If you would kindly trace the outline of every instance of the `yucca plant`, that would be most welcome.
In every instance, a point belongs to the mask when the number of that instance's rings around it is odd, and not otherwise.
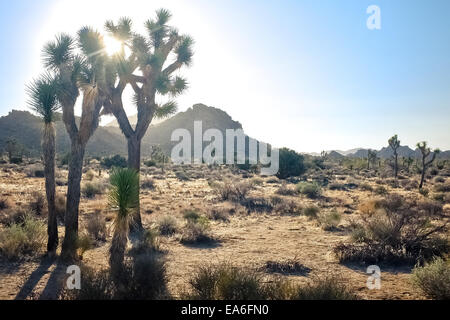
[[[128,240],[129,227],[133,220],[134,213],[138,207],[139,201],[139,177],[138,172],[133,169],[127,168],[115,168],[110,175],[110,181],[111,187],[109,195],[109,205],[117,212],[114,221],[114,228],[113,237],[110,249],[110,256],[109,261],[111,270],[111,274],[116,283],[120,286],[121,279],[124,271],[124,258]]]
[[[49,74],[45,74],[38,79],[33,81],[27,88],[27,92],[29,96],[29,107],[43,119],[44,124],[42,140],[42,147],[44,163],[45,184],[48,209],[48,234],[47,251],[49,255],[54,255],[58,244],[58,235],[56,211],[55,200],[55,129],[53,124],[55,119],[55,113],[60,107],[56,96],[57,88],[55,79]]]

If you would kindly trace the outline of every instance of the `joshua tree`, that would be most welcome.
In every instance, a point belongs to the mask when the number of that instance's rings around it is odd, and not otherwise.
[[[124,270],[124,257],[127,245],[128,237],[129,227],[132,222],[134,214],[138,207],[139,203],[139,173],[133,169],[127,168],[125,169],[114,169],[110,177],[111,187],[109,198],[109,203],[111,207],[115,209],[117,213],[114,220],[114,232],[110,250],[110,256],[109,260],[112,277],[118,286],[123,285],[120,280]]]
[[[405,165],[407,170],[409,173],[411,165],[414,163],[414,159],[411,157],[409,156],[403,159],[404,165],[404,167]]]
[[[170,12],[164,9],[156,11],[156,19],[147,21],[145,25],[148,33],[147,37],[131,32],[131,20],[127,18],[120,19],[117,24],[111,21],[106,22],[106,29],[110,35],[121,44],[121,48],[114,56],[120,68],[119,77],[120,81],[117,90],[112,91],[105,105],[105,113],[112,113],[116,118],[123,133],[127,139],[128,149],[128,166],[139,172],[141,160],[141,141],[154,117],[165,117],[176,112],[177,106],[173,100],[161,105],[156,102],[156,95],[169,95],[174,97],[182,93],[188,87],[185,79],[179,76],[174,76],[175,72],[184,66],[190,66],[193,54],[192,48],[193,42],[191,37],[179,34],[175,29],[167,25],[171,17]],[[134,91],[135,95],[134,101],[137,109],[138,118],[136,128],[132,127],[123,107],[122,94],[126,84],[130,84]],[[135,224],[140,230],[142,227],[139,210],[136,210]],[[171,56],[175,57],[173,61],[168,61]]]
[[[426,160],[431,153],[431,150],[428,146],[427,148],[427,144],[424,140],[424,142],[420,142],[416,144],[421,153],[422,157],[421,179],[419,186],[419,190],[423,187],[425,176],[426,171],[431,164],[433,163],[436,158],[436,157],[438,153],[439,155],[440,151],[439,149],[435,149],[432,154],[431,158],[428,161]]]
[[[56,84],[55,79],[48,74],[46,74],[28,86],[27,90],[30,98],[29,104],[30,108],[34,111],[43,119],[44,125],[42,140],[42,147],[44,163],[45,183],[48,208],[48,236],[47,251],[49,255],[54,255],[58,245],[58,234],[56,212],[55,199],[55,129],[53,124],[56,111],[59,107],[56,96]]]
[[[80,196],[80,185],[86,144],[98,125],[100,111],[105,99],[104,85],[114,80],[114,74],[109,59],[105,53],[104,46],[100,34],[88,27],[84,27],[78,33],[78,42],[64,34],[57,36],[55,40],[47,44],[43,51],[45,67],[54,74],[57,81],[57,96],[63,112],[63,120],[71,142],[71,149],[70,153],[66,211],[65,220],[65,235],[62,248],[62,256],[66,259],[76,259],[76,242],[78,231],[78,215]],[[77,99],[82,91],[82,114],[79,122],[75,119],[74,108]]]
[[[6,141],[5,150],[8,156],[8,160],[11,164],[17,157],[21,162],[22,158],[23,149],[22,147],[16,139],[12,138],[11,138]]]
[[[393,151],[394,157],[394,177],[397,178],[398,174],[398,153],[397,151],[400,146],[400,140],[398,140],[398,136],[396,135],[395,135],[388,140],[389,145]]]
[[[368,151],[367,166],[368,171],[370,168],[370,163],[375,164],[377,159],[377,152],[378,151],[369,149]]]

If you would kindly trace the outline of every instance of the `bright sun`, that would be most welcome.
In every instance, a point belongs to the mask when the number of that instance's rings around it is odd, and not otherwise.
[[[108,55],[112,56],[120,51],[122,47],[122,43],[116,39],[115,38],[106,36],[104,39],[105,49]]]

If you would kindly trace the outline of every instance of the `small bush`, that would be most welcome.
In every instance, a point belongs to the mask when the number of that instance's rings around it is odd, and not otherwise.
[[[347,188],[345,184],[337,183],[332,183],[328,185],[329,190],[336,190],[343,191],[347,190]]]
[[[0,201],[0,211],[11,208],[13,205],[11,201],[9,199],[5,198],[1,198]]]
[[[317,206],[308,206],[303,209],[303,214],[309,218],[317,218],[320,210]]]
[[[101,214],[94,213],[89,217],[86,228],[89,234],[94,240],[105,241],[107,236],[107,230],[106,223],[105,219],[101,216]]]
[[[97,181],[93,181],[91,182],[86,182],[82,185],[81,190],[82,194],[87,198],[93,198],[97,195],[103,194],[104,190],[104,186],[99,182]]]
[[[413,281],[423,292],[426,296],[432,299],[441,300],[450,300],[450,262],[445,260],[441,258],[436,258],[436,259],[422,267],[416,267],[413,271],[412,277]]]
[[[420,194],[425,197],[428,197],[429,193],[429,189],[425,188],[420,188],[419,191]]]
[[[300,182],[297,186],[297,191],[311,199],[313,199],[318,198],[321,194],[321,188],[318,184],[305,182]]]
[[[65,221],[66,203],[66,197],[64,194],[58,193],[57,193],[55,197],[55,201],[56,213],[57,218],[60,222],[64,222]]]
[[[450,192],[450,183],[445,183],[447,184],[440,184],[435,186],[434,188],[435,192],[444,192],[442,193]]]
[[[18,224],[13,224],[0,232],[0,255],[9,260],[17,260],[27,256],[36,255],[43,252],[46,244],[46,228],[43,222],[34,218],[29,215],[26,215],[22,223]]]
[[[156,187],[154,179],[149,178],[145,178],[141,183],[141,188],[143,189],[154,190]]]
[[[253,188],[252,184],[246,181],[238,182],[240,181],[226,181],[222,183],[217,183],[212,186],[216,191],[222,200],[228,200],[236,202],[244,202],[248,194]]]
[[[383,186],[379,186],[374,189],[374,193],[378,195],[386,195],[388,194],[388,190]]]
[[[299,176],[305,172],[304,157],[300,154],[292,150],[285,148],[279,149],[279,170],[276,176],[281,179],[284,179],[295,176]]]
[[[301,286],[296,289],[292,299],[296,300],[354,300],[358,299],[357,295],[356,295],[345,285],[343,280],[337,277],[331,276],[320,278],[315,278],[314,281],[304,286]]]
[[[182,232],[180,240],[181,243],[188,244],[215,242],[215,239],[210,235],[209,230],[209,225],[202,221],[197,221],[189,220]]]
[[[33,177],[42,178],[45,176],[44,173],[44,168],[42,165],[38,164],[34,164],[29,166],[24,170],[28,178],[29,177]]]
[[[153,160],[148,160],[144,162],[144,166],[145,165],[148,167],[155,167],[157,164],[157,162]]]
[[[93,170],[89,170],[85,173],[84,178],[84,179],[88,181],[92,181],[93,180],[95,176],[95,172]]]
[[[373,187],[369,184],[367,183],[363,183],[358,187],[362,190],[367,191],[373,191]]]
[[[302,211],[302,209],[299,204],[295,201],[294,200],[281,198],[281,199],[276,201],[276,204],[274,204],[274,211],[280,214],[296,215],[300,215]],[[271,200],[273,204],[273,202],[274,198],[272,196]]]
[[[279,195],[289,196],[293,196],[299,193],[298,192],[295,188],[288,187],[284,182],[276,191],[275,193]]]
[[[341,243],[335,247],[335,252],[341,262],[355,262],[376,263],[381,262],[391,264],[413,264],[427,262],[435,256],[442,256],[448,253],[450,247],[448,241],[440,235],[446,232],[446,223],[442,219],[442,204],[428,201],[422,202],[416,201],[408,201],[399,195],[393,194],[380,201],[380,209],[370,216],[362,216],[362,223],[357,223],[352,227],[356,230],[353,236],[353,242],[348,244]]]
[[[336,229],[339,225],[342,219],[342,216],[338,211],[334,210],[323,214],[318,216],[318,221],[320,225],[324,230],[329,231]]]
[[[144,254],[151,254],[155,252],[160,252],[159,247],[160,243],[158,238],[159,234],[158,230],[154,229],[146,229],[140,237],[140,238],[136,245],[130,250],[130,254],[136,256]]]
[[[116,155],[112,157],[107,157],[102,159],[101,162],[101,164],[105,167],[109,169],[113,167],[124,168],[128,167],[127,166],[127,160],[123,157],[119,155]]]
[[[31,211],[38,216],[41,216],[44,211],[46,200],[43,194],[39,192],[36,191],[31,194],[32,199],[29,205]]]
[[[291,259],[283,261],[267,261],[264,267],[264,271],[270,273],[292,274],[299,275],[306,275],[312,270],[299,262],[295,259]]]
[[[83,234],[78,235],[76,242],[77,252],[78,250],[78,256],[80,257],[80,261],[82,259],[85,252],[92,249],[94,246],[93,242],[89,235],[83,233]]]
[[[178,226],[177,219],[172,216],[166,215],[159,219],[157,223],[159,232],[161,235],[168,236],[172,235],[177,232]]]
[[[229,210],[227,210],[224,208],[220,208],[214,207],[216,208],[212,208],[208,213],[208,217],[213,220],[219,220],[224,222],[228,222],[230,218]]]

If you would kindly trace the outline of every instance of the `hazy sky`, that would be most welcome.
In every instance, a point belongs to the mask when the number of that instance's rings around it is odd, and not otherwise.
[[[42,71],[40,51],[44,43],[60,32],[75,33],[82,25],[91,25],[102,30],[105,19],[116,19],[125,15],[132,18],[137,30],[144,31],[143,24],[160,7],[169,8],[173,14],[172,24],[182,32],[191,34],[196,41],[193,67],[182,71],[190,83],[190,90],[179,99],[180,112],[198,102],[223,109],[242,124],[247,134],[279,147],[286,146],[301,151],[315,151],[361,147],[382,148],[390,136],[397,133],[403,144],[414,145],[419,141],[426,140],[434,147],[450,150],[450,0],[413,1],[399,0],[294,0],[290,1],[238,0],[172,0],[120,0],[18,0],[0,2],[0,38],[2,42],[0,53],[0,115],[5,115],[12,109],[26,109],[24,86]],[[365,11],[369,5],[378,5],[381,10],[381,30],[369,30],[365,24],[369,16]],[[130,114],[134,113],[131,103],[128,108]]]

